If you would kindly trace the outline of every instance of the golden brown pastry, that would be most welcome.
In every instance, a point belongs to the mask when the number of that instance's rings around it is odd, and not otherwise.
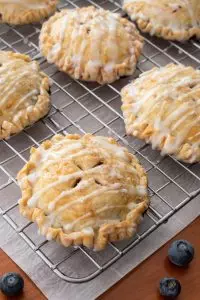
[[[39,22],[42,19],[46,18],[56,10],[56,6],[58,2],[58,0],[0,0],[0,23],[7,23],[15,25],[19,25],[31,23],[35,22]]]
[[[132,20],[136,21],[138,26],[141,30],[165,39],[182,41],[190,39],[191,37],[195,37],[200,38],[200,0],[124,0],[123,8],[128,14]]]
[[[9,52],[0,51],[0,139],[7,138],[12,134],[17,133],[24,129],[26,126],[30,125],[46,115],[49,109],[50,105],[49,93],[50,83],[47,75],[40,71],[39,64],[35,61],[31,61],[30,56]]]
[[[56,64],[60,70],[65,72],[73,78],[88,81],[96,81],[101,84],[110,83],[116,80],[121,76],[130,75],[134,72],[139,55],[140,55],[143,44],[143,39],[139,34],[135,27],[132,23],[118,15],[102,9],[98,9],[92,6],[90,7],[64,10],[54,15],[43,25],[40,37],[40,48],[43,55],[47,58],[48,62]]]
[[[30,160],[18,174],[18,181],[22,191],[22,197],[19,204],[22,215],[37,223],[41,234],[45,235],[49,239],[54,239],[65,246],[76,245],[81,245],[98,250],[103,249],[109,241],[113,241],[125,239],[133,236],[143,213],[148,208],[147,183],[147,178],[143,169],[136,158],[114,140],[115,139],[105,137],[95,136],[88,134],[83,136],[75,135],[61,136],[63,135],[57,135],[41,144],[39,148],[32,148]]]
[[[148,72],[142,74],[139,78],[122,89],[122,98],[123,104],[122,109],[124,114],[127,133],[144,140],[148,143],[151,143],[154,149],[160,149],[162,155],[169,154],[173,155],[178,159],[190,163],[196,162],[200,161],[200,71],[196,70],[191,67],[187,67],[180,65],[170,64],[161,68],[155,68]]]

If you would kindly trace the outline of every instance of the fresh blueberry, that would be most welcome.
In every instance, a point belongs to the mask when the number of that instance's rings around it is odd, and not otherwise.
[[[159,286],[160,293],[162,296],[167,297],[175,298],[176,297],[180,294],[181,290],[181,286],[179,281],[177,279],[173,278],[163,278],[160,282],[160,288]]]
[[[170,261],[174,264],[178,266],[187,266],[192,260],[194,256],[194,249],[193,247],[188,241],[184,240],[175,240],[171,245],[168,251],[168,256]]]
[[[0,288],[3,293],[7,296],[14,296],[19,294],[22,290],[24,286],[24,281],[20,274],[16,273],[5,273],[0,279]]]

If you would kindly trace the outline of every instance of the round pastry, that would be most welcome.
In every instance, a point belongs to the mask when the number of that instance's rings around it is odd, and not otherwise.
[[[150,71],[143,73],[139,78],[122,89],[122,99],[123,103],[122,108],[124,114],[127,133],[144,140],[148,143],[151,143],[154,149],[160,149],[162,155],[168,154],[173,155],[178,159],[190,163],[200,161],[200,70],[195,70],[191,67],[187,67],[180,65],[170,64],[161,68],[155,68]]]
[[[59,0],[1,0],[0,3],[0,23],[7,23],[15,25],[30,24],[28,23],[38,22],[42,19],[46,18],[56,10],[56,5],[58,1]]]
[[[182,41],[190,39],[191,37],[195,37],[200,38],[200,0],[124,0],[123,8],[128,14],[132,20],[136,21],[138,26],[141,30],[165,39]]]
[[[9,52],[0,51],[0,139],[7,138],[12,134],[17,133],[24,129],[27,126],[35,122],[45,115],[46,115],[50,107],[49,90],[50,85],[48,77],[42,72],[40,70],[39,64],[35,61],[31,61],[30,57],[25,55]]]
[[[76,245],[82,245],[99,250],[103,249],[109,241],[113,241],[125,239],[133,236],[137,225],[140,221],[142,215],[148,206],[147,185],[147,178],[143,169],[135,157],[124,148],[116,143],[115,139],[87,134],[83,136],[75,135],[70,135],[66,136],[58,135],[54,136],[51,140],[45,141],[39,148],[31,150],[31,156],[29,161],[22,170],[18,173],[18,181],[22,191],[22,197],[19,203],[21,214],[38,224],[40,233],[44,235],[49,239],[55,239],[65,246]]]
[[[48,62],[56,64],[60,70],[65,72],[73,78],[88,81],[96,81],[101,84],[110,83],[116,80],[121,76],[130,75],[134,72],[139,55],[140,55],[143,44],[143,39],[136,30],[135,25],[118,15],[102,9],[98,9],[90,7],[64,10],[51,17],[42,27],[40,38],[40,48],[43,55],[47,58]]]

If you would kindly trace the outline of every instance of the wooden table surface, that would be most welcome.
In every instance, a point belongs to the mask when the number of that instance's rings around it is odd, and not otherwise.
[[[127,300],[153,300],[164,299],[159,294],[157,288],[160,278],[167,276],[168,277],[175,277],[180,280],[182,286],[182,290],[178,300],[200,300],[200,216],[184,230],[173,239],[187,239],[195,246],[195,257],[189,267],[185,268],[180,268],[173,265],[167,260],[167,252],[170,242],[169,242],[131,272],[99,298],[99,300],[109,300],[113,299],[116,300],[120,299]],[[1,249],[0,251],[0,274],[11,271],[18,272],[22,275],[25,280],[25,284],[24,293],[18,297],[10,298],[16,300],[41,300],[46,299],[45,297],[25,274]],[[7,300],[9,299],[0,293],[0,300]]]

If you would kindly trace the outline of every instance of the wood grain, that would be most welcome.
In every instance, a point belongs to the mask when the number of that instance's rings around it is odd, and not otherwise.
[[[182,286],[182,290],[181,294],[178,298],[178,300],[200,300],[200,240],[199,235],[200,221],[200,217],[193,222],[193,223],[180,233],[173,239],[187,239],[195,246],[195,257],[194,259],[188,268],[179,268],[171,264],[166,257],[168,248],[171,241],[160,249],[153,255],[141,264],[134,270],[126,276],[109,290],[97,299],[99,300],[122,300],[120,299],[127,300],[164,300],[159,294],[157,288],[160,278],[167,276],[175,277],[181,281]],[[23,276],[25,283],[24,293],[18,297],[10,298],[10,300],[45,300],[45,297],[23,271],[0,249],[0,274],[11,271],[19,272]],[[7,300],[9,299],[0,293],[0,300]]]
[[[166,277],[175,277],[181,282],[182,290],[178,300],[200,300],[200,236],[199,232],[200,228],[200,217],[160,249],[153,255],[141,264],[133,271],[126,276],[109,290],[97,299],[100,300],[106,300],[110,299],[119,300],[123,299],[126,300],[164,300],[159,294],[157,287],[161,278]],[[177,267],[171,264],[167,258],[167,253],[170,243],[176,239],[186,239],[192,243],[195,248],[195,257],[191,264],[186,268]]]
[[[23,278],[25,282],[24,290],[23,293],[16,297],[8,297],[4,296],[0,291],[0,300],[46,300],[46,298],[33,282],[31,280],[12,260],[1,250],[0,251],[0,275],[1,275],[8,272],[15,272],[20,273]]]

